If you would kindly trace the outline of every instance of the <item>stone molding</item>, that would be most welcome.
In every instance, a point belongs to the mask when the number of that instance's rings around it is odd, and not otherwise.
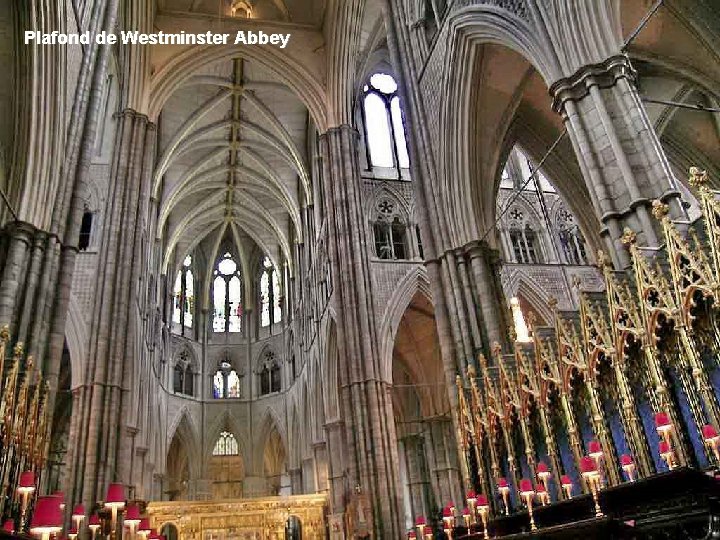
[[[600,63],[584,66],[571,76],[560,79],[552,84],[549,89],[549,93],[553,97],[552,108],[556,113],[562,113],[565,101],[579,101],[588,95],[592,86],[596,86],[600,88],[608,88],[614,86],[619,79],[625,78],[632,82],[636,80],[636,73],[626,55],[615,55]]]

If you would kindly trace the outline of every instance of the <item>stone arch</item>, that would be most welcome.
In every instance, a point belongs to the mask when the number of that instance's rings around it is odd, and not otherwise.
[[[323,335],[325,336],[323,361],[320,366],[321,375],[324,398],[324,416],[327,422],[336,421],[341,418],[341,414],[339,396],[339,374],[338,369],[339,355],[337,329],[334,317],[328,316],[326,319],[325,328]]]
[[[426,270],[424,267],[418,267],[403,277],[396,287],[393,294],[388,301],[386,309],[381,320],[379,331],[380,341],[381,374],[384,380],[388,382],[392,381],[393,348],[398,327],[402,318],[415,295],[419,293],[426,297],[432,305],[432,294]]]
[[[543,165],[542,169],[548,179],[556,189],[558,194],[576,219],[585,239],[593,252],[605,246],[600,236],[597,217],[581,171],[578,165],[571,145],[567,139],[561,142],[553,153],[549,155]],[[513,121],[507,136],[505,144],[508,154],[516,144],[526,156],[535,163],[539,162],[553,142],[545,133],[539,133],[532,127],[523,114],[519,114]],[[499,166],[496,177],[496,193],[499,188],[502,166]],[[506,156],[501,163],[508,161]]]
[[[496,45],[514,52],[526,62],[527,70],[509,101],[504,117],[498,119],[500,131],[495,134],[496,140],[504,138],[523,95],[522,91],[536,70],[547,87],[561,76],[561,70],[547,43],[541,40],[540,35],[526,20],[506,10],[488,5],[475,5],[458,10],[447,23],[449,32],[446,68],[435,83],[435,87],[450,89],[440,102],[437,125],[444,126],[443,133],[437,133],[437,141],[445,141],[439,146],[438,177],[444,179],[438,188],[448,194],[448,201],[443,205],[447,208],[451,205],[457,210],[452,219],[446,214],[443,230],[439,231],[446,245],[459,246],[481,236],[483,229],[492,225],[492,209],[478,207],[471,180],[477,176],[469,141],[474,141],[476,81],[478,63],[477,52],[481,45]],[[488,160],[497,164],[502,154],[499,146]]]
[[[549,304],[551,296],[546,293],[541,285],[536,282],[533,277],[524,272],[517,270],[509,274],[505,284],[505,288],[508,293],[508,297],[519,296],[528,302],[534,310],[544,321],[548,322],[553,320],[553,311]]]
[[[288,438],[287,431],[284,429],[283,424],[279,419],[277,412],[271,407],[267,407],[259,424],[259,428],[256,433],[255,442],[253,446],[253,464],[262,463],[262,456],[264,445],[273,429],[278,433],[286,450],[288,449]]]
[[[411,209],[408,203],[400,191],[391,185],[381,185],[374,190],[372,197],[368,197],[367,204],[365,209],[367,222],[372,222],[376,220],[378,212],[377,207],[378,203],[384,199],[389,199],[396,203],[396,207],[388,219],[398,216],[405,225],[410,224]]]
[[[225,431],[232,433],[237,441],[239,453],[244,463],[248,462],[249,451],[247,447],[248,442],[244,431],[234,416],[228,410],[224,410],[213,419],[206,429],[206,436],[202,453],[205,458],[209,458],[212,454],[215,445],[221,433]]]
[[[201,477],[203,463],[199,450],[199,440],[187,408],[183,408],[174,423],[173,428],[167,431],[171,435],[167,440],[167,450],[163,457],[164,464],[163,469],[169,482],[168,487],[172,488],[170,494],[174,493],[181,498],[187,498],[189,494],[189,485],[184,485],[186,481],[191,483]]]

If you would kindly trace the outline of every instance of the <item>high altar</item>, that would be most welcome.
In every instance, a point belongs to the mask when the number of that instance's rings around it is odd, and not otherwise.
[[[325,495],[301,495],[299,496],[273,497],[219,501],[194,501],[152,502],[148,504],[147,511],[152,527],[158,531],[170,523],[177,528],[178,536],[177,540],[282,540],[286,538],[286,524],[292,515],[300,521],[303,540],[312,540],[325,538],[325,515],[327,500]]]

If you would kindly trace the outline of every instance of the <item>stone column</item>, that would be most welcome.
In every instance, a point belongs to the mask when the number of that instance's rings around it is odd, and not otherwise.
[[[462,480],[457,459],[457,448],[452,423],[449,418],[436,417],[426,420],[427,431],[426,446],[433,459],[429,460],[431,476],[437,497],[437,503],[443,507],[448,501],[463,501],[463,494],[461,490]]]
[[[315,466],[314,461],[312,457],[301,460],[302,462],[303,493],[309,494],[316,492],[315,475]]]
[[[345,445],[344,440],[345,427],[343,423],[339,421],[325,423],[324,428],[327,442],[328,462],[329,511],[335,515],[344,515],[345,505],[346,481],[345,469],[346,465],[344,454]]]
[[[482,317],[486,349],[485,353],[487,358],[491,357],[492,344],[497,342],[505,348],[508,344],[506,339],[509,322],[507,314],[507,302],[499,278],[499,253],[489,248],[485,243],[474,242],[465,248],[470,261],[477,300]]]
[[[316,484],[316,491],[318,492],[327,493],[329,488],[329,477],[328,462],[327,443],[323,441],[313,443],[313,448],[315,464]]]
[[[409,495],[409,503],[411,514],[413,520],[419,516],[426,516],[431,506],[427,496],[430,490],[429,479],[427,475],[428,469],[428,465],[425,458],[425,450],[423,442],[422,435],[416,434],[411,434],[403,437],[400,442],[404,453],[407,473],[407,492]]]
[[[298,495],[303,493],[303,475],[302,468],[295,468],[288,470],[289,474],[291,483],[292,495]]]
[[[128,434],[134,429],[132,425],[134,396],[137,391],[136,367],[143,360],[137,356],[135,329],[141,327],[137,320],[140,314],[135,301],[137,286],[141,271],[143,226],[149,198],[149,186],[154,165],[156,132],[145,116],[126,110],[118,116],[115,156],[116,160],[111,173],[102,240],[98,263],[98,280],[94,304],[86,373],[76,401],[71,428],[72,445],[69,460],[71,471],[66,489],[71,499],[88,504],[103,497],[107,484],[112,481],[131,483],[132,440]]]
[[[617,54],[600,63],[584,66],[572,75],[554,82],[550,88],[553,99],[553,109],[562,115],[595,208],[602,225],[601,235],[617,269],[630,265],[630,258],[620,239],[624,228],[628,227],[638,233],[643,245],[659,246],[658,228],[650,214],[650,206],[656,198],[669,204],[673,218],[684,216],[677,184],[666,157],[640,98],[635,82],[635,74],[626,56]]]
[[[352,486],[369,497],[372,504],[372,520],[375,536],[379,538],[397,538],[402,534],[398,490],[398,464],[395,431],[389,382],[382,379],[384,371],[380,362],[370,265],[367,226],[362,207],[362,187],[358,159],[358,134],[351,126],[344,125],[330,130],[321,137],[322,170],[327,213],[328,245],[332,275],[337,277],[333,300],[337,316],[338,343],[341,349],[340,376],[342,417],[345,422],[350,449],[349,478]]]

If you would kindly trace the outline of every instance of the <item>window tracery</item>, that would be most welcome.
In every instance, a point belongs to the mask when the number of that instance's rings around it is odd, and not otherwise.
[[[83,214],[79,236],[78,250],[82,251],[86,251],[90,246],[92,227],[94,214],[86,206]]]
[[[242,374],[238,374],[228,359],[224,359],[220,364],[213,378],[213,398],[220,399],[241,398]]]
[[[214,271],[213,290],[213,332],[224,332],[237,333],[242,331],[242,323],[243,313],[241,273],[238,265],[230,253],[226,252],[217,263]]]
[[[588,264],[585,242],[584,238],[579,228],[575,222],[574,216],[563,206],[559,208],[556,214],[556,229],[560,246],[566,262],[573,265],[584,265]]]
[[[227,431],[222,431],[213,449],[213,456],[235,456],[239,455],[239,448],[237,440],[233,434]]]
[[[509,217],[508,232],[513,254],[514,262],[525,264],[538,264],[543,262],[539,245],[539,239],[536,230],[527,219],[524,211],[516,206],[509,211],[508,216]]]
[[[173,322],[180,325],[181,329],[181,334],[185,334],[185,328],[192,328],[193,323],[194,301],[194,278],[192,270],[192,258],[189,254],[184,260],[181,268],[176,277],[174,288]]]
[[[368,154],[368,162],[371,166],[387,168],[396,168],[398,171],[409,168],[409,157],[403,121],[403,114],[399,96],[397,83],[392,76],[384,73],[373,74],[364,88],[363,108],[364,116],[364,124]]]
[[[375,220],[373,224],[373,234],[375,250],[375,254],[379,259],[386,260],[404,260],[409,258],[407,239],[407,227],[397,214],[396,202],[386,197],[378,199],[376,205]]]
[[[282,322],[282,292],[280,283],[279,274],[269,257],[263,258],[260,280],[260,308],[261,327],[269,327],[271,323],[276,324]]]
[[[267,351],[264,355],[263,361],[258,372],[260,393],[261,396],[280,391],[282,390],[280,365],[273,351]]]
[[[183,394],[189,396],[194,396],[194,376],[191,359],[187,350],[183,350],[179,355],[173,370],[173,391],[178,394]]]

